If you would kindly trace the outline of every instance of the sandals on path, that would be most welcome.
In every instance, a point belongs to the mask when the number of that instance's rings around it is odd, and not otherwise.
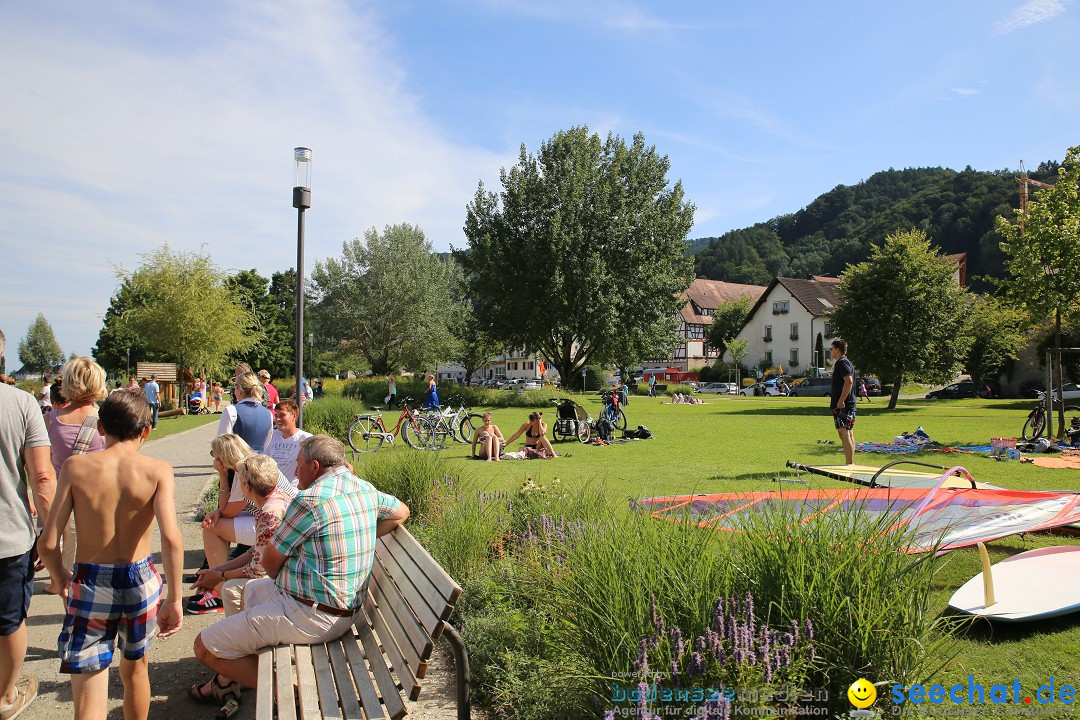
[[[195,684],[189,688],[188,697],[198,703],[219,705],[231,698],[239,703],[241,696],[241,687],[238,682],[233,681],[224,686],[219,684],[219,675],[215,674],[209,681]],[[211,690],[211,695],[203,695],[202,688],[209,682]]]

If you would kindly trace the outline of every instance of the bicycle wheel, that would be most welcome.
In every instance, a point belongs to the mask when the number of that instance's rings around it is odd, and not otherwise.
[[[1023,440],[1035,440],[1042,436],[1046,423],[1045,413],[1040,407],[1029,414],[1024,424],[1021,436]]]
[[[627,418],[622,408],[618,408],[616,417],[615,418],[613,424],[615,428],[620,431],[625,431],[627,426]]]
[[[437,450],[444,449],[448,443],[452,435],[447,419],[437,415],[429,419],[429,449]]]
[[[407,444],[414,449],[427,449],[430,442],[430,429],[426,420],[421,417],[414,421],[407,419],[403,422],[401,429],[401,434]]]
[[[586,445],[589,442],[591,434],[591,426],[589,422],[578,421],[577,424],[576,435],[579,442]]]
[[[475,413],[471,413],[461,418],[458,427],[458,433],[464,443],[471,444],[477,429],[483,426],[483,419],[481,415]]]
[[[368,415],[363,415],[355,418],[349,426],[347,434],[349,444],[354,452],[360,453],[377,451],[381,447],[384,437],[376,417]]]

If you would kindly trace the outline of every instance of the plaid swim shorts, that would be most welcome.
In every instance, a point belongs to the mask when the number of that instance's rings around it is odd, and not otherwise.
[[[162,586],[162,582],[150,557],[135,563],[113,564],[76,563],[70,589],[68,607],[58,642],[62,673],[72,674],[93,672],[110,667],[117,639],[124,659],[137,660],[146,655],[150,640],[157,628],[157,612]]]
[[[846,408],[833,408],[832,412],[833,414],[835,429],[841,429],[852,430],[855,424],[856,410],[854,404],[844,406]]]

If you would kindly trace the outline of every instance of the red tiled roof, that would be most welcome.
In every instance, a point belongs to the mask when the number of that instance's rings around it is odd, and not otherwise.
[[[681,311],[682,319],[688,323],[710,325],[715,317],[697,314],[697,308],[714,309],[725,303],[733,302],[745,297],[755,304],[764,293],[767,287],[763,286],[723,282],[699,278],[694,280],[684,294],[690,301]]]

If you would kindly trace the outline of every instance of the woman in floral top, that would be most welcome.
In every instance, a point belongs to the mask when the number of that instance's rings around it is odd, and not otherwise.
[[[236,465],[236,477],[241,490],[253,509],[256,528],[256,543],[250,550],[234,559],[215,567],[200,571],[194,587],[205,590],[217,590],[223,602],[225,614],[229,616],[239,612],[244,584],[251,579],[266,576],[265,571],[261,563],[263,553],[277,529],[296,491],[289,483],[280,483],[279,478],[280,472],[276,461],[265,455],[255,454]]]

